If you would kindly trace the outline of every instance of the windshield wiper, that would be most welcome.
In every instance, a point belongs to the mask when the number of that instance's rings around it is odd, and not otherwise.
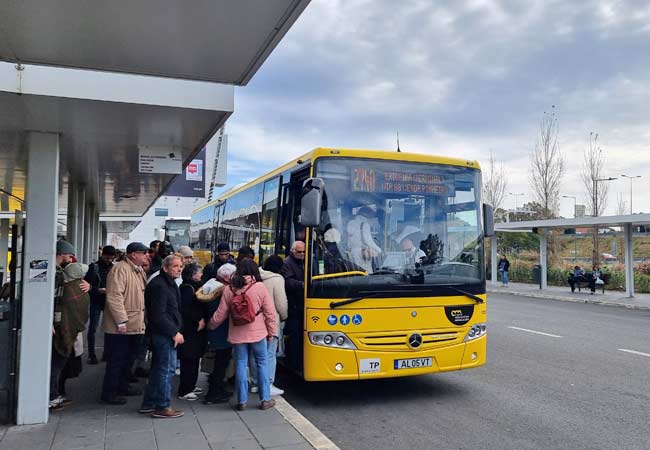
[[[448,289],[466,296],[467,297],[471,299],[476,301],[476,303],[480,304],[485,303],[483,299],[473,294],[460,289],[455,287],[455,286],[446,284],[448,285],[435,285],[438,287],[443,287]]]
[[[334,309],[335,308],[349,304],[357,302],[364,299],[377,297],[379,295],[375,294],[370,294],[368,295],[361,296],[350,298],[350,299],[333,302],[330,303],[330,308]]]

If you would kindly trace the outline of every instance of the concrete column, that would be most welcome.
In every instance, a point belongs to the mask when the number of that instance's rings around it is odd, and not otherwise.
[[[70,183],[68,186],[68,198],[66,235],[67,239],[75,248],[77,244],[77,233],[78,227],[77,223],[78,213],[78,198],[79,192],[77,183]]]
[[[59,138],[57,134],[30,132],[27,139],[28,163],[26,189],[26,208],[27,216],[24,245],[24,259],[22,293],[22,319],[20,341],[17,411],[17,421],[18,425],[44,423],[48,421],[49,386],[53,313],[54,288],[56,267],[55,252],[57,228],[59,162]],[[34,272],[30,273],[30,265],[31,261],[40,261],[39,267],[47,265],[45,276],[36,278]]]
[[[625,269],[626,291],[626,296],[631,298],[634,297],[634,283],[633,260],[633,235],[632,224],[628,223],[624,227],[625,255]]]
[[[89,263],[91,251],[90,251],[92,231],[93,209],[93,205],[86,205],[85,210],[84,225],[83,223],[84,230],[83,249],[81,253],[83,255],[82,259],[84,263]]]
[[[2,275],[0,281],[0,285],[4,283],[7,278],[8,268],[8,258],[9,236],[9,219],[2,219],[0,222],[0,264]]]
[[[496,231],[494,235],[491,239],[491,284],[495,287],[497,284],[497,256],[498,258],[497,249],[497,236]]]
[[[92,236],[91,251],[91,261],[95,261],[98,257],[99,237],[99,215],[96,205],[94,209],[92,228],[93,230]]]
[[[100,242],[102,246],[108,245],[107,238],[107,231],[103,223],[101,221],[99,225],[100,227],[100,233],[101,237],[100,238]]]
[[[542,230],[542,234],[540,236],[540,255],[541,277],[541,285],[540,289],[547,289],[547,239],[546,230]]]
[[[77,216],[76,221],[76,239],[73,244],[77,253],[77,256],[81,259],[83,254],[84,232],[84,225],[86,218],[86,199],[85,186],[81,185],[76,185],[77,193],[77,205],[76,212]]]

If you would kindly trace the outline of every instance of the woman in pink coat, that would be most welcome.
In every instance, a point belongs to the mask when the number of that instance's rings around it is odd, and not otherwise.
[[[264,410],[271,408],[275,405],[275,401],[271,399],[267,359],[267,341],[277,334],[276,312],[273,300],[264,285],[257,265],[253,260],[245,258],[237,264],[237,270],[231,278],[231,287],[226,289],[222,295],[222,299],[217,310],[210,321],[209,328],[214,329],[226,320],[230,320],[229,325],[228,340],[233,346],[236,373],[237,397],[236,409],[241,411],[245,409],[247,404],[248,388],[247,372],[249,347],[254,355],[256,363],[259,384],[259,394],[261,402],[259,408]],[[241,299],[243,295],[252,305],[253,317],[249,317],[250,323],[236,325],[242,318],[242,313],[233,313],[232,303],[235,298]]]

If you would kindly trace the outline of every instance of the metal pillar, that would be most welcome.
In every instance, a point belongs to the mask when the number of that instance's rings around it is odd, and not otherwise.
[[[546,230],[542,230],[542,234],[540,236],[540,256],[541,276],[541,280],[540,289],[547,289],[547,239]]]
[[[7,278],[8,268],[9,227],[9,219],[2,219],[0,222],[0,272],[3,274],[0,278],[0,285],[4,283]]]
[[[66,234],[67,241],[77,248],[78,248],[77,237],[78,226],[77,222],[78,212],[78,194],[79,196],[78,186],[75,182],[68,185],[68,194]]]
[[[17,412],[17,424],[22,425],[27,424],[46,423],[48,419],[49,385],[53,314],[53,305],[55,274],[55,251],[57,231],[58,190],[59,168],[59,137],[55,134],[49,133],[29,132],[27,141],[28,157],[26,204],[27,216],[24,245],[24,258],[22,294],[22,320],[20,337]],[[47,266],[44,277],[36,277],[36,270],[30,270],[31,261],[37,267]]]
[[[495,231],[493,238],[491,236],[491,284],[495,287],[497,284],[497,257],[498,259],[497,250],[497,235]]]
[[[626,291],[626,296],[631,298],[634,297],[634,284],[633,261],[633,239],[632,224],[628,222],[624,227],[625,255],[625,269]]]
[[[82,257],[82,261],[85,263],[89,263],[90,256],[91,252],[90,251],[92,231],[93,210],[93,206],[89,204],[85,206],[85,214],[83,228],[84,226],[84,231],[83,248],[81,253]]]
[[[77,257],[81,258],[83,254],[84,233],[85,229],[84,225],[86,218],[86,205],[85,207],[86,200],[85,185],[75,184],[75,188],[77,192],[76,224],[75,241],[73,244],[75,247],[77,253]]]

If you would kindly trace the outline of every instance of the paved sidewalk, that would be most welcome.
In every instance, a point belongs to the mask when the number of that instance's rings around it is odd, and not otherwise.
[[[611,291],[605,290],[604,294],[600,290],[593,294],[586,288],[581,291],[572,293],[569,286],[564,287],[556,286],[548,286],[545,290],[540,290],[539,285],[520,283],[509,283],[508,287],[502,287],[500,283],[494,287],[488,280],[487,289],[488,293],[509,294],[535,298],[585,303],[598,304],[636,309],[650,310],[650,294],[642,294],[636,293],[633,298],[626,297],[625,292],[619,291]]]
[[[126,406],[107,406],[97,403],[105,364],[90,366],[85,365],[81,378],[68,380],[67,390],[72,404],[59,411],[51,412],[49,424],[0,428],[0,450],[71,450],[75,449],[104,450],[255,450],[263,449],[284,450],[311,450],[315,448],[297,429],[305,430],[305,423],[313,428],[304,434],[313,442],[325,442],[317,448],[335,449],[329,440],[320,433],[283,399],[278,397],[278,407],[265,411],[255,409],[259,401],[256,393],[249,396],[249,408],[242,412],[235,412],[229,404],[203,405],[200,401],[188,402],[174,398],[171,406],[185,410],[185,416],[177,419],[156,419],[137,413],[142,397],[131,397]],[[199,385],[205,389],[206,374],[201,374]],[[142,380],[137,387],[145,385]]]

